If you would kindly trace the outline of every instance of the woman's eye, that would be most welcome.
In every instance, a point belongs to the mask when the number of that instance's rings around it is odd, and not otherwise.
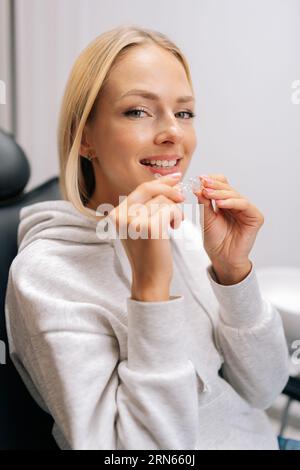
[[[139,117],[141,116],[133,116],[133,113],[137,113],[146,112],[144,109],[140,109],[136,108],[137,109],[133,109],[125,112],[124,114],[127,116]]]
[[[178,113],[179,114],[186,114],[190,117],[188,119],[194,118],[195,116],[196,115],[192,112],[187,111],[183,111]]]

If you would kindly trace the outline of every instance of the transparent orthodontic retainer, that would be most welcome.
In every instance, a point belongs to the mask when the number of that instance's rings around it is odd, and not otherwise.
[[[198,191],[201,189],[202,185],[200,179],[197,177],[191,177],[185,182],[182,181],[178,183],[174,186],[179,188],[183,194],[188,193],[193,193],[193,191]],[[158,179],[162,176],[158,173],[157,173],[153,176],[157,179]]]

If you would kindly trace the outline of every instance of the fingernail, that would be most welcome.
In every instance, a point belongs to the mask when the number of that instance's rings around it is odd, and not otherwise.
[[[170,176],[172,178],[176,179],[182,176],[182,173],[180,172],[175,172],[177,173],[173,173],[169,175],[167,176]]]
[[[210,184],[213,184],[214,181],[207,175],[202,175],[199,177],[203,179]]]

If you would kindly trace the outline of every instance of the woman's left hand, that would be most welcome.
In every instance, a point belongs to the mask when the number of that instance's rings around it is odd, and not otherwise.
[[[258,231],[264,222],[264,218],[261,212],[243,196],[230,186],[225,176],[221,174],[201,175],[202,188],[198,191],[194,191],[199,203],[204,205],[204,226],[202,227],[204,238],[204,247],[212,263],[213,268],[220,283],[226,285],[238,283],[248,275],[252,268],[252,264],[248,257],[255,240]],[[215,200],[216,210],[213,209],[212,200]]]

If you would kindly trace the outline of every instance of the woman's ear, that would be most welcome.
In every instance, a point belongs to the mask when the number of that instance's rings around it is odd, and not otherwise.
[[[91,134],[90,130],[87,125],[86,125],[83,131],[81,140],[80,151],[80,155],[85,156],[89,156],[93,150],[92,143]]]

